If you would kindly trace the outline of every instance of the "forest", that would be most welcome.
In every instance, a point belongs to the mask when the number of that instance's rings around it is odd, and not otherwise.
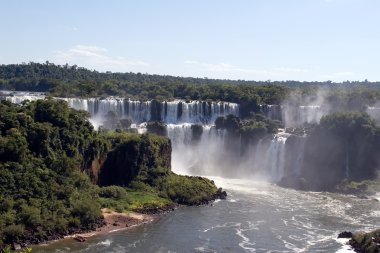
[[[181,77],[135,73],[124,73],[100,72],[73,65],[56,65],[50,62],[42,63],[32,63],[0,65],[0,90],[28,91],[43,92],[50,96],[59,97],[99,97],[116,96],[139,100],[146,100],[169,101],[174,99],[235,102],[240,104],[240,113],[242,117],[248,117],[250,113],[259,111],[259,106],[265,104],[281,104],[289,100],[300,103],[304,100],[319,96],[316,94],[322,89],[328,90],[326,100],[335,106],[348,108],[374,104],[380,97],[380,82],[356,81],[350,81],[339,83],[327,82],[268,81],[220,80],[216,79]]]
[[[177,203],[186,205],[203,204],[217,197],[218,190],[212,181],[203,178],[179,176],[170,171],[171,144],[168,138],[149,134],[139,135],[123,132],[106,131],[96,132],[88,121],[89,113],[68,108],[67,102],[47,99],[17,105],[4,101],[0,102],[0,230],[0,247],[16,243],[24,245],[60,238],[68,234],[92,230],[103,225],[103,219],[100,211],[103,206],[122,212],[128,210],[142,210],[146,207],[170,205]],[[115,154],[121,153],[125,160],[115,159]]]

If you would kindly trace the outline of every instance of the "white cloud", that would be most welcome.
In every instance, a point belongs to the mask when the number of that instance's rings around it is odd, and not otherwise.
[[[132,71],[134,67],[145,67],[149,65],[145,62],[140,60],[133,60],[120,56],[110,56],[107,49],[91,45],[77,45],[73,47],[66,50],[60,50],[54,52],[53,61],[59,64],[65,64],[67,63],[85,67],[98,70],[125,71]]]

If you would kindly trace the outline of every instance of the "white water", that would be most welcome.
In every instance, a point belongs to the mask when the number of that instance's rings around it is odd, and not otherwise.
[[[227,190],[229,195],[226,201],[218,201],[208,206],[180,208],[172,213],[162,216],[154,223],[136,227],[126,230],[90,238],[85,243],[78,243],[74,240],[62,241],[46,246],[36,247],[33,251],[46,253],[61,252],[97,252],[194,252],[279,252],[288,253],[311,252],[338,253],[353,252],[346,244],[346,240],[337,240],[338,234],[343,231],[369,231],[379,226],[379,214],[375,212],[379,207],[379,202],[361,199],[351,196],[322,192],[306,192],[283,188],[266,183],[249,180],[230,179],[217,177],[210,177],[218,185]]]
[[[261,105],[261,111],[269,118],[275,120],[279,120],[283,122],[286,127],[292,127],[301,126],[306,123],[310,124],[313,123],[319,123],[322,116],[327,115],[330,111],[324,108],[319,105],[301,105],[297,106],[287,105]]]
[[[217,185],[227,189],[230,195],[228,200],[214,203],[214,207],[191,208],[178,211],[177,215],[167,216],[151,226],[139,227],[131,230],[91,239],[83,244],[73,244],[66,242],[61,246],[47,247],[40,252],[129,252],[213,252],[331,252],[348,250],[347,246],[342,247],[343,242],[336,240],[337,233],[344,230],[370,230],[378,226],[378,203],[337,194],[302,192],[282,188],[253,180],[264,180],[277,183],[287,173],[299,173],[303,160],[303,140],[299,138],[298,149],[294,151],[297,155],[290,170],[286,167],[288,155],[286,145],[290,135],[281,130],[272,140],[260,140],[257,145],[241,150],[240,139],[236,138],[232,142],[225,131],[217,130],[211,125],[214,118],[231,112],[238,113],[238,105],[226,103],[221,104],[213,103],[205,110],[203,102],[182,103],[181,115],[178,114],[180,101],[167,103],[160,112],[161,117],[168,123],[167,132],[173,143],[173,171],[185,174],[219,175],[225,178],[213,177]],[[93,119],[100,118],[110,110],[114,111],[120,116],[132,118],[136,127],[143,128],[139,123],[150,117],[151,103],[113,98],[100,100],[96,99],[79,100],[74,98],[66,100],[72,107],[89,111]],[[195,123],[203,123],[203,132],[199,140],[193,138],[191,125]],[[32,100],[43,97],[26,95],[21,97],[12,97],[6,100],[19,103],[26,99]],[[297,119],[318,120],[318,112],[309,117],[300,113]],[[244,178],[247,180],[231,180],[231,177]],[[315,107],[301,110],[319,110]]]
[[[235,136],[230,139],[225,130],[216,130],[213,124],[217,117],[230,114],[239,115],[239,105],[234,103],[218,102],[188,101],[179,100],[157,103],[158,111],[154,112],[151,101],[136,101],[115,97],[103,98],[105,99],[95,98],[82,99],[78,98],[58,98],[66,101],[71,108],[88,111],[91,116],[90,121],[96,128],[102,124],[108,112],[112,111],[120,118],[128,118],[132,120],[132,127],[137,128],[139,133],[146,133],[145,122],[153,118],[163,120],[167,125],[167,133],[173,144],[172,165],[174,171],[184,174],[194,174],[215,175],[242,178],[249,177],[278,183],[285,174],[286,141],[289,135],[281,131],[270,140],[260,140],[258,145],[248,145],[243,151],[240,136]],[[27,93],[6,94],[5,99],[14,103],[20,103],[25,100],[33,100],[45,98],[43,94]],[[191,127],[194,124],[202,124],[203,131],[200,139],[194,139]],[[298,165],[294,165],[295,170],[300,168],[303,158],[302,151],[299,152]],[[276,108],[276,106],[270,106],[267,108]],[[270,116],[272,111],[268,110]]]

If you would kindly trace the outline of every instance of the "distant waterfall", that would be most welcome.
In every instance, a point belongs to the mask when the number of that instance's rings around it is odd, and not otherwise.
[[[213,124],[217,117],[231,114],[239,116],[239,104],[224,102],[189,101],[179,100],[158,102],[154,101],[136,101],[123,98],[110,97],[108,98],[54,98],[65,100],[69,106],[76,109],[88,111],[91,115],[91,121],[94,125],[103,123],[106,114],[111,111],[120,118],[128,118],[132,120],[132,127],[137,128],[139,133],[146,132],[146,122],[150,120],[162,120],[166,125],[166,132],[172,143],[173,148],[172,159],[172,166],[174,171],[185,174],[192,174],[215,175],[227,177],[251,177],[277,183],[287,174],[299,174],[303,161],[303,148],[302,140],[293,143],[297,148],[291,152],[288,143],[290,134],[285,133],[283,129],[271,139],[264,139],[254,143],[246,143],[238,133],[230,133],[225,130],[217,130]],[[288,119],[287,110],[280,106],[261,106],[262,111],[273,119]],[[300,107],[297,115],[297,121],[313,121],[317,116],[308,116],[312,110],[318,111],[318,107]],[[4,96],[6,100],[16,103],[26,100],[35,100],[45,97],[42,95],[21,94],[23,95]]]
[[[54,98],[65,100],[69,106],[75,109],[88,111],[91,115],[92,121],[100,121],[108,112],[112,111],[120,118],[130,118],[132,122],[137,124],[152,120],[161,120],[168,124],[179,124],[186,123],[212,125],[217,117],[232,114],[238,117],[239,113],[239,105],[235,103],[225,102],[191,101],[179,100],[158,102],[148,101],[137,101],[123,98],[111,97],[106,98],[89,98],[85,99],[79,98]],[[14,94],[6,93],[1,98],[14,103],[20,103],[26,100],[35,100],[45,98],[44,94],[30,93],[22,93],[18,92]]]
[[[213,124],[217,117],[232,114],[238,116],[239,112],[239,105],[235,103],[221,102],[191,101],[178,100],[167,102],[155,102],[154,105],[152,101],[134,101],[126,99],[116,98],[97,99],[97,98],[84,99],[72,98],[64,98],[70,106],[76,109],[88,110],[94,118],[104,117],[109,111],[113,111],[121,118],[129,118],[134,122],[139,123],[151,120],[160,120],[166,123],[171,124],[189,123],[196,124]]]
[[[253,166],[254,170],[257,171],[260,176],[269,181],[274,182],[279,182],[283,177],[285,173],[285,169],[286,141],[289,135],[282,131],[278,132],[270,142],[261,140],[258,143],[256,147],[255,155]]]
[[[346,147],[345,164],[345,175],[346,179],[349,179],[350,173],[349,160],[349,156],[348,147]]]
[[[366,111],[371,117],[372,118],[378,123],[380,123],[380,107],[370,106],[372,107],[367,107]],[[378,104],[377,106],[379,106]]]
[[[317,105],[261,105],[260,108],[261,112],[269,118],[273,120],[279,120],[283,122],[285,126],[289,127],[293,127],[300,126],[306,123],[318,123],[322,116],[328,114],[328,111],[325,111],[321,106]]]
[[[12,94],[14,93],[10,91],[0,91],[0,100],[4,100],[17,104],[23,103],[22,102],[27,100],[32,101],[45,98],[45,96],[43,93],[33,92],[17,92],[16,94]]]

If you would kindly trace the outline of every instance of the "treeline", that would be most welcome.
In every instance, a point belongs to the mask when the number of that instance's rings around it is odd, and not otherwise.
[[[185,77],[179,77],[167,75],[160,75],[126,72],[127,73],[100,72],[95,70],[91,70],[75,65],[71,66],[67,64],[63,65],[56,65],[47,61],[44,63],[36,63],[32,62],[28,63],[16,64],[0,65],[0,76],[3,82],[7,82],[11,80],[17,81],[17,79],[26,81],[53,80],[59,80],[70,83],[68,82],[87,80],[95,80],[99,82],[110,81],[127,81],[133,83],[139,84],[158,83],[163,82],[172,84],[197,85],[224,85],[228,84],[235,85],[251,85],[255,86],[266,85],[271,85],[293,87],[317,86],[320,87],[324,86],[347,87],[364,87],[378,89],[380,82],[370,82],[366,80],[362,81],[347,81],[340,83],[334,83],[331,81],[319,82],[315,81],[311,82],[287,81],[256,81],[238,80],[216,79]],[[41,92],[45,88],[40,86]]]
[[[106,207],[121,211],[135,209],[143,210],[146,204],[153,207],[176,203],[191,205],[204,203],[216,197],[217,189],[213,183],[207,179],[178,176],[170,171],[171,142],[166,138],[152,135],[139,135],[123,132],[95,131],[88,120],[89,114],[69,108],[65,101],[47,99],[17,105],[4,101],[0,102],[0,247],[18,242],[22,245],[60,238],[68,234],[91,230],[103,225],[103,219],[100,209]]]
[[[177,98],[196,100],[219,100],[242,103],[249,103],[253,105],[264,103],[270,104],[279,103],[286,93],[286,88],[282,86],[278,86],[274,83],[206,79],[198,78],[187,78],[136,73],[112,73],[110,72],[102,73],[72,66],[64,65],[65,66],[56,65],[47,62],[46,64],[33,63],[17,65],[0,65],[0,89],[10,90],[48,92],[50,95],[64,97],[84,97],[121,96],[143,100],[153,99],[164,100],[169,100]]]
[[[45,64],[37,63],[0,65],[0,90],[32,91],[45,92],[49,95],[60,97],[97,97],[118,96],[141,100],[150,100],[155,99],[159,101],[176,99],[225,101],[239,103],[241,107],[241,116],[246,117],[251,112],[258,112],[260,104],[281,104],[285,101],[308,101],[319,96],[318,92],[322,88],[328,91],[327,98],[343,107],[347,105],[358,104],[372,104],[380,98],[380,82],[353,82],[333,83],[329,81],[325,82],[306,82],[288,81],[276,82],[264,81],[224,80],[201,78],[191,78],[135,73],[117,73],[107,72],[103,73],[79,67],[66,65],[57,65],[47,62]]]

